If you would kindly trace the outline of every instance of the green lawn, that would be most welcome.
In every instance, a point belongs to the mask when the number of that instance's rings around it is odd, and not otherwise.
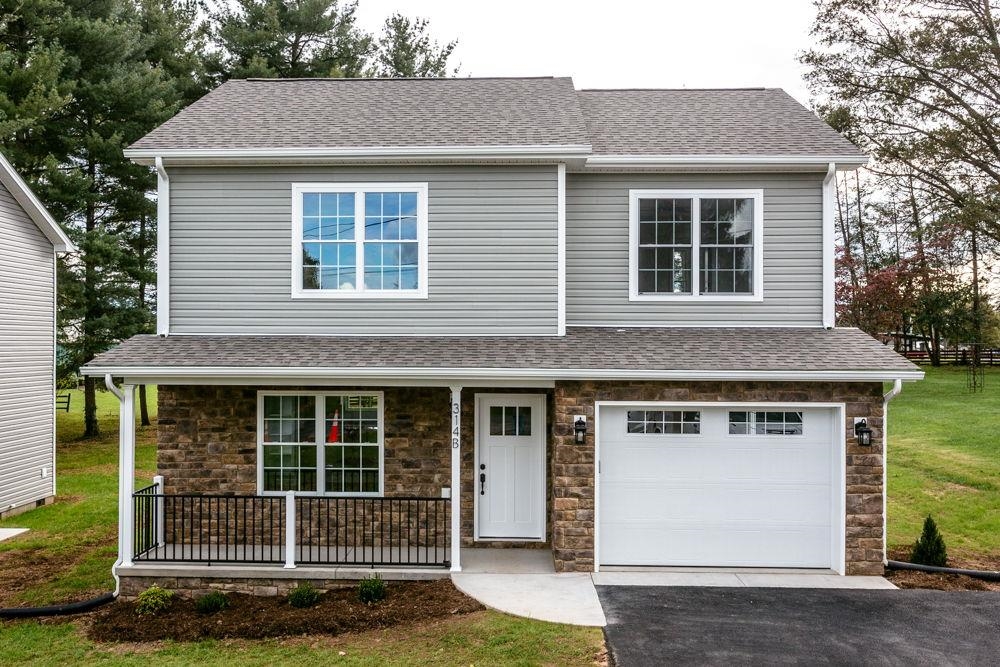
[[[888,540],[890,548],[911,545],[919,534],[925,515],[932,514],[944,536],[951,556],[1000,556],[1000,369],[987,369],[984,391],[973,394],[966,389],[966,369],[953,367],[925,368],[926,380],[905,384],[902,393],[889,404],[888,482]]]
[[[239,641],[161,642],[146,646],[97,644],[84,637],[81,621],[0,621],[0,665],[21,664],[64,666],[69,664],[160,665],[273,665],[277,664],[410,665],[442,664],[513,665],[589,665],[604,648],[601,630],[558,625],[486,611],[414,628],[381,631],[337,637],[306,637],[284,640]],[[0,522],[0,527],[30,527],[28,533],[0,543],[0,606],[37,605],[83,599],[114,588],[110,570],[116,555],[118,402],[109,392],[98,393],[98,409],[102,436],[83,441],[82,392],[74,392],[71,413],[57,413],[57,501],[53,504]],[[136,483],[148,484],[155,468],[154,428],[138,430]],[[150,391],[149,403],[155,419],[155,390]]]
[[[74,600],[113,589],[113,579],[109,570],[116,556],[117,517],[118,401],[110,392],[97,392],[101,438],[80,440],[83,429],[83,392],[74,390],[69,413],[57,412],[57,498],[54,504],[0,521],[0,527],[25,527],[31,531],[14,539],[0,542],[0,569],[12,574],[16,569],[29,566],[39,571],[31,587],[13,594],[0,590],[0,605],[35,605]],[[144,428],[137,431],[137,484],[149,484],[155,468],[154,428]],[[155,388],[151,388],[147,398],[155,418]],[[45,575],[50,572],[56,575],[50,578]]]

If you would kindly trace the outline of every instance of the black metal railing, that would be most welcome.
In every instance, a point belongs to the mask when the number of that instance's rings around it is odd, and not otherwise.
[[[449,546],[450,530],[450,500],[446,498],[407,497],[297,497],[296,524],[299,547],[298,562],[306,564],[334,564],[377,566],[448,566],[450,562]]]
[[[136,492],[133,497],[136,528],[134,559],[142,561],[180,562],[341,565],[366,566],[448,566],[450,562],[450,498],[408,497],[381,498],[375,497],[251,496],[162,494],[154,485]]]
[[[159,499],[163,497],[159,495],[160,489],[156,482],[148,486],[138,490],[133,494],[134,530],[134,551],[136,557],[147,553],[154,549],[158,546],[158,538],[161,527],[158,507]]]

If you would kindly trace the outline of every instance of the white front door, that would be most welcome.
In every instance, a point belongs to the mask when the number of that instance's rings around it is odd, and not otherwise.
[[[544,540],[545,482],[545,396],[533,394],[479,394],[476,420],[478,436],[475,477],[475,488],[477,511],[477,539]]]

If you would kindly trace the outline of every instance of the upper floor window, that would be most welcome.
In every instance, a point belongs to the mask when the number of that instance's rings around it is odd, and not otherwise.
[[[425,298],[427,294],[427,184],[383,184],[293,184],[292,295],[297,298]]]
[[[630,190],[630,268],[629,283],[631,300],[657,300],[703,298],[707,300],[762,300],[762,190],[717,190],[691,191],[669,190]]]

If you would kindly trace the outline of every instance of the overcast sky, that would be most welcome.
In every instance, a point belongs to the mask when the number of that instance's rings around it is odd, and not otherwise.
[[[808,31],[815,13],[810,0],[587,0],[502,0],[496,3],[471,0],[360,0],[358,14],[360,25],[373,32],[380,29],[383,19],[395,11],[429,19],[434,36],[441,42],[458,39],[453,61],[461,65],[460,76],[572,76],[579,88],[666,87],[781,87],[805,104],[809,99],[795,55],[810,45]]]

